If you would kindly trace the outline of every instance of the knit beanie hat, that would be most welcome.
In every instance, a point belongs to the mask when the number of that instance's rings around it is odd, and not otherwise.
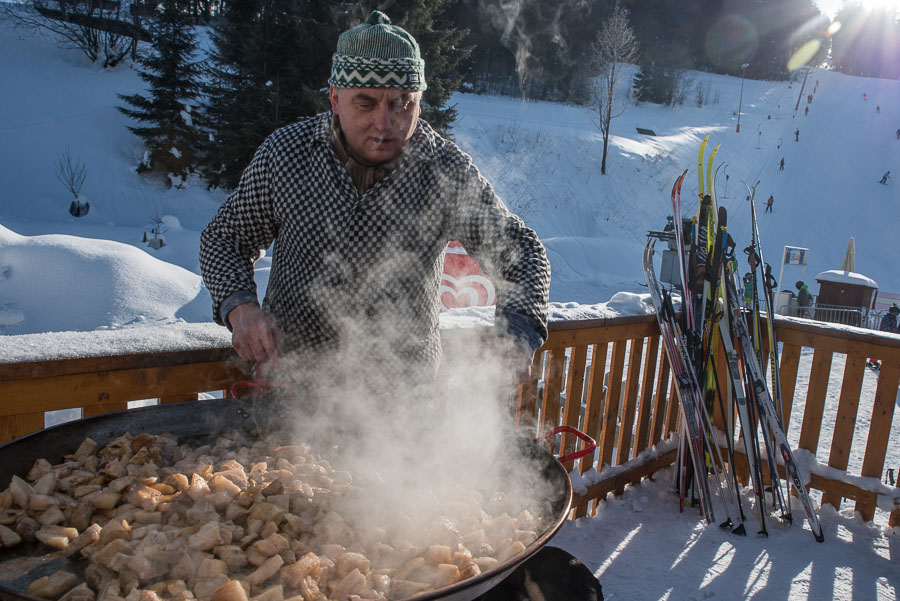
[[[425,90],[424,65],[417,42],[406,30],[391,24],[391,20],[381,11],[373,11],[364,23],[350,29],[339,35],[336,52],[333,56],[331,76],[328,81],[331,86],[347,88],[386,88],[419,91]]]

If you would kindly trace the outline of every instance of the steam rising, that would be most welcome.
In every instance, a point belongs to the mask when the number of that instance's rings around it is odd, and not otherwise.
[[[325,455],[334,468],[351,472],[357,493],[347,495],[336,509],[345,519],[357,518],[356,529],[380,543],[416,545],[451,544],[450,538],[464,534],[459,521],[486,511],[494,517],[506,513],[515,519],[526,508],[534,517],[551,518],[548,500],[564,494],[558,489],[550,490],[537,461],[524,456],[513,435],[507,402],[515,388],[507,366],[499,358],[491,339],[473,340],[474,345],[453,353],[454,361],[444,374],[436,374],[429,361],[411,358],[407,331],[398,325],[404,321],[390,311],[371,312],[361,319],[359,299],[347,297],[345,306],[332,306],[330,316],[337,325],[342,346],[324,358],[301,354],[284,362],[280,379],[291,381],[294,398],[287,399],[293,423],[288,424],[296,443],[310,442],[314,450]],[[409,271],[411,258],[403,253],[392,253],[369,272],[374,275],[357,294],[366,297]],[[550,523],[545,521],[538,534]]]
[[[531,72],[541,71],[540,60],[532,54],[532,40],[525,21],[527,16],[522,12],[526,6],[525,0],[479,0],[479,11],[489,19],[494,27],[501,31],[501,41],[514,55],[519,86],[524,96]],[[570,14],[574,11],[588,11],[591,4],[583,0],[568,0],[559,4],[551,18],[537,28],[563,50],[567,44],[560,25],[563,14]]]

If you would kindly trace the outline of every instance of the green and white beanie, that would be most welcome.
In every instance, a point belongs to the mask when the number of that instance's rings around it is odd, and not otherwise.
[[[425,91],[424,63],[416,40],[402,28],[391,24],[391,20],[381,11],[373,11],[364,23],[350,29],[339,35],[336,52],[333,56],[331,75],[328,82],[331,86],[345,88],[386,88],[419,91]]]

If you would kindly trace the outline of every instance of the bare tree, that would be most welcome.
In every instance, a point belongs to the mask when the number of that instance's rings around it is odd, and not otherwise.
[[[625,111],[625,99],[616,96],[616,92],[624,73],[625,66],[636,61],[639,55],[638,43],[628,21],[628,11],[617,2],[610,16],[604,23],[592,46],[592,70],[596,77],[596,86],[594,90],[594,107],[597,112],[594,118],[603,135],[603,150],[601,166],[601,174],[606,174],[606,164],[611,121]]]
[[[86,176],[87,168],[77,157],[73,157],[68,146],[61,152],[57,155],[56,168],[56,176],[77,201]]]
[[[138,11],[124,7],[121,0],[27,0],[21,3],[3,5],[2,10],[18,25],[51,31],[59,37],[61,45],[81,50],[93,62],[101,60],[104,67],[114,67],[132,51],[139,39],[147,39],[146,33],[140,28]]]

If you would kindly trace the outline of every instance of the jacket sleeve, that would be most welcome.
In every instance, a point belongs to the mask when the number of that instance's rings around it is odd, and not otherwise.
[[[200,266],[204,282],[212,298],[213,317],[217,323],[228,326],[221,312],[223,302],[232,299],[256,299],[256,287],[254,279],[254,263],[271,244],[278,232],[278,225],[274,215],[271,183],[269,167],[274,149],[271,137],[259,147],[250,163],[243,173],[239,185],[220,208],[217,214],[202,232],[200,243]]]
[[[550,265],[543,245],[535,232],[524,224],[523,220],[509,211],[466,154],[460,152],[462,156],[453,211],[451,233],[479,263],[485,274],[493,280],[497,294],[497,301],[495,322],[500,330],[527,345],[533,352],[546,340],[550,277]]]

